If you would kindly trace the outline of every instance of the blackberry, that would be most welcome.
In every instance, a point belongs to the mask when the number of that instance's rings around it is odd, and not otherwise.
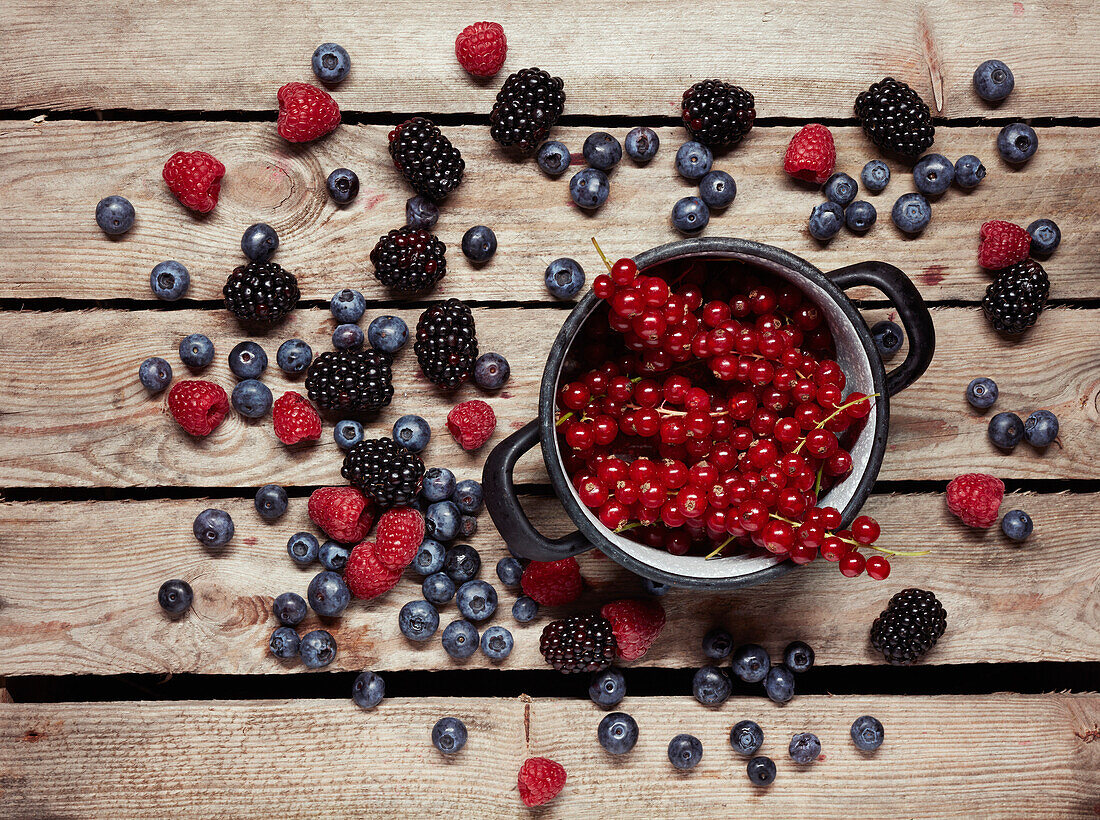
[[[929,108],[915,91],[906,84],[888,76],[857,96],[854,109],[868,138],[881,149],[915,159],[920,156],[934,143],[934,129]]]
[[[390,404],[393,394],[391,366],[392,358],[389,354],[372,349],[349,349],[332,352],[328,351],[321,353],[311,364],[306,374],[305,385],[309,398],[322,410],[342,413],[375,412]]]
[[[554,621],[545,627],[540,638],[540,651],[548,663],[564,674],[601,671],[611,665],[615,651],[615,641],[610,621],[598,615],[571,616]]]
[[[732,146],[738,144],[752,128],[756,117],[753,94],[743,88],[714,79],[708,79],[695,84],[685,91],[682,100],[682,118],[685,126],[693,139],[709,146]]]
[[[393,230],[380,238],[369,256],[375,269],[374,275],[382,284],[402,293],[420,293],[430,289],[446,276],[446,245],[434,235],[423,229],[406,226]]]
[[[474,320],[470,308],[457,299],[450,299],[443,303],[432,306],[421,314],[416,330],[416,341],[414,347],[418,361],[426,377],[432,382],[446,389],[454,390],[470,376],[478,353]]]
[[[399,125],[389,134],[389,151],[394,164],[417,193],[436,203],[442,202],[462,181],[465,164],[460,153],[434,123],[424,117],[415,117]]]
[[[262,324],[273,324],[287,316],[299,301],[300,293],[296,277],[274,262],[252,262],[247,265],[235,268],[228,278],[223,288],[224,301],[227,308],[241,321]]]
[[[942,605],[932,592],[910,587],[894,595],[889,602],[887,607],[873,623],[870,634],[871,643],[875,650],[881,652],[886,660],[893,665],[911,665],[935,645],[946,629],[946,613]]]
[[[561,78],[552,76],[546,71],[534,67],[519,71],[509,76],[498,93],[490,117],[492,139],[504,146],[516,146],[520,152],[526,155],[532,154],[547,137],[551,129],[562,113],[566,99]]]
[[[367,439],[354,446],[345,456],[341,473],[350,483],[372,498],[383,509],[412,502],[419,491],[425,468],[420,457],[412,453],[390,438]]]
[[[996,330],[1011,334],[1021,333],[1035,324],[1046,304],[1050,286],[1048,276],[1040,264],[1029,259],[997,272],[993,281],[987,288],[982,304],[985,314]]]

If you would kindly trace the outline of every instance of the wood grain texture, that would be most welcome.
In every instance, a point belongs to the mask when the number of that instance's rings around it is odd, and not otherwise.
[[[936,0],[926,3],[855,0],[842,8],[784,0],[763,8],[746,0],[704,0],[692,8],[694,18],[710,24],[681,26],[683,7],[674,0],[652,0],[644,9],[596,7],[576,0],[556,4],[552,15],[537,0],[521,0],[493,7],[491,16],[507,31],[509,51],[506,69],[496,80],[476,84],[460,70],[453,52],[454,37],[467,24],[485,17],[484,5],[468,0],[441,4],[428,15],[412,0],[336,9],[322,0],[267,6],[260,21],[253,5],[239,0],[193,7],[138,1],[101,10],[72,0],[55,0],[47,6],[22,0],[5,4],[0,24],[9,33],[0,84],[6,106],[28,108],[275,110],[275,90],[285,81],[314,79],[309,68],[311,52],[321,41],[336,40],[349,50],[354,68],[335,94],[345,110],[487,113],[506,73],[536,64],[564,77],[568,97],[566,111],[573,114],[673,115],[685,87],[707,76],[720,76],[754,91],[760,116],[850,117],[855,94],[888,73],[912,84],[941,116],[1038,115],[1096,116],[1100,111],[1100,62],[1094,45],[1100,38],[1100,17],[1088,0],[1071,0],[1054,5],[1002,3],[976,14],[963,0]],[[1017,89],[999,110],[984,104],[971,89],[973,69],[991,54],[1001,55],[1014,69]],[[592,31],[602,31],[601,47],[592,47]]]
[[[257,486],[270,481],[305,486],[338,482],[341,458],[327,422],[321,441],[287,449],[274,437],[270,417],[253,422],[233,413],[206,439],[190,439],[166,414],[162,397],[149,397],[136,378],[139,363],[150,354],[166,357],[180,378],[192,377],[178,359],[178,342],[190,332],[204,332],[216,342],[216,362],[201,375],[231,389],[234,381],[225,362],[229,351],[244,336],[225,310],[134,311],[97,310],[62,313],[0,312],[0,434],[6,444],[0,453],[0,486]],[[997,337],[978,308],[934,310],[938,341],[937,356],[925,377],[891,402],[891,438],[880,478],[949,480],[961,472],[988,471],[1005,478],[1100,478],[1100,463],[1092,455],[1100,450],[1100,362],[1094,344],[1097,310],[1048,309],[1023,344]],[[444,428],[445,416],[455,401],[482,396],[492,404],[499,420],[491,446],[535,416],[544,360],[566,314],[556,309],[476,309],[475,314],[482,351],[498,350],[511,360],[511,381],[495,396],[467,387],[457,397],[444,395],[422,377],[410,344],[395,362],[394,403],[368,424],[371,435],[388,435],[396,418],[411,411],[425,416],[435,432],[426,461],[477,473],[487,452],[463,453]],[[987,441],[988,416],[971,411],[963,396],[967,382],[977,374],[995,378],[1002,388],[998,408],[1026,414],[1043,406],[1060,416],[1062,441],[1041,453],[1025,445],[1008,454],[999,452]],[[328,348],[333,321],[327,309],[298,310],[287,322],[261,339],[271,360],[281,340],[295,336],[308,340],[317,352]],[[547,481],[543,461],[533,454],[521,461],[516,474],[520,482]],[[303,390],[300,378],[291,382],[272,362],[263,378],[277,396],[287,389]],[[413,327],[420,312],[415,310],[395,310]],[[870,310],[864,317],[872,322],[886,313]],[[1056,357],[1036,355],[1036,351],[1060,351]]]
[[[561,762],[569,776],[562,794],[535,814],[540,817],[704,816],[718,809],[759,818],[872,818],[899,816],[927,818],[1094,818],[1100,779],[1100,744],[1085,740],[1100,720],[1098,696],[1000,694],[980,697],[802,697],[781,708],[761,698],[738,698],[706,711],[689,698],[630,698],[629,710],[639,724],[639,742],[629,755],[612,759],[595,741],[600,712],[593,704],[576,700],[389,698],[369,714],[344,700],[0,705],[0,779],[4,784],[5,812],[14,817],[159,817],[177,815],[315,817],[319,815],[397,817],[435,813],[442,804],[455,813],[488,818],[530,818],[515,789],[516,771],[527,756],[546,756]],[[747,716],[759,721],[766,735],[762,752],[775,759],[779,775],[766,791],[749,784],[744,761],[727,745],[730,725]],[[445,713],[464,719],[471,735],[464,751],[446,760],[429,744],[431,725]],[[696,734],[705,748],[701,763],[689,773],[678,773],[666,760],[667,741],[680,731]],[[856,751],[847,733],[851,721],[865,712],[875,714],[886,727],[886,741],[874,755]],[[810,767],[790,763],[785,748],[792,733],[813,730],[822,741],[822,756]]]
[[[228,271],[241,262],[240,236],[246,225],[265,220],[282,236],[277,261],[299,277],[305,297],[325,300],[342,287],[358,287],[372,300],[391,296],[374,278],[369,255],[378,237],[404,223],[404,202],[412,192],[391,165],[384,126],[344,126],[331,137],[308,147],[287,146],[270,123],[12,123],[0,128],[0,217],[0,298],[152,298],[148,271],[167,257],[184,262],[193,277],[187,298],[218,299]],[[742,148],[716,161],[738,181],[738,198],[724,214],[715,213],[704,235],[744,237],[784,247],[826,270],[876,257],[907,270],[927,299],[980,300],[991,277],[977,265],[977,227],[984,218],[1004,218],[1026,226],[1037,217],[1056,217],[1065,239],[1049,264],[1054,298],[1100,298],[1100,273],[1091,250],[1100,242],[1100,183],[1094,160],[1100,152],[1100,128],[1041,128],[1041,149],[1023,171],[1014,170],[996,156],[994,128],[942,128],[935,147],[952,158],[971,152],[983,158],[990,174],[971,194],[954,187],[933,205],[934,220],[918,241],[905,237],[889,221],[895,198],[914,188],[906,168],[892,161],[894,178],[884,194],[868,197],[879,210],[878,224],[864,238],[845,231],[825,246],[808,236],[805,221],[822,196],[781,173],[783,151],[796,128],[759,128]],[[612,174],[612,197],[595,217],[572,205],[567,176],[550,180],[532,162],[520,163],[503,156],[482,125],[445,129],[467,159],[466,181],[445,205],[437,231],[448,247],[449,275],[430,297],[551,301],[542,274],[551,259],[576,256],[592,279],[602,268],[588,238],[596,234],[610,255],[629,255],[680,238],[668,220],[673,203],[695,189],[674,171],[675,148],[685,139],[682,129],[660,128],[661,154],[646,168],[625,160]],[[159,174],[165,160],[175,151],[201,149],[214,153],[229,168],[216,211],[198,219],[171,197]],[[131,198],[138,214],[136,227],[121,240],[102,235],[92,217],[95,202],[110,192]],[[489,224],[497,233],[500,249],[492,262],[476,271],[460,252],[461,235],[473,224]],[[857,177],[864,163],[877,154],[858,128],[837,128],[838,168]],[[338,165],[353,168],[362,180],[360,197],[343,210],[325,196],[325,176]],[[554,132],[577,152],[590,128],[569,128]],[[855,295],[882,297],[864,288]],[[614,128],[621,140],[628,129]]]
[[[270,601],[284,590],[303,594],[320,565],[301,570],[286,556],[286,539],[298,529],[311,529],[303,499],[292,499],[289,515],[273,525],[258,519],[249,500],[168,500],[140,502],[11,503],[0,505],[0,528],[7,534],[0,558],[0,633],[21,638],[0,644],[0,675],[158,673],[302,673],[300,664],[282,665],[267,654],[267,640],[276,625]],[[949,631],[925,663],[1091,661],[1100,656],[1100,547],[1092,535],[1100,524],[1100,502],[1094,494],[1009,495],[1003,509],[1023,508],[1035,518],[1036,532],[1023,547],[1012,545],[996,528],[985,533],[963,527],[947,510],[941,494],[873,495],[865,509],[883,525],[882,546],[901,551],[932,550],[930,557],[895,559],[888,582],[846,578],[824,560],[749,590],[717,595],[675,589],[663,599],[670,623],[640,665],[683,668],[701,664],[700,638],[712,625],[725,624],[740,642],[759,641],[775,654],[796,637],[812,644],[822,665],[882,663],[869,647],[866,632],[892,593],[911,585],[936,591],[949,614]],[[384,669],[445,669],[494,666],[480,653],[460,665],[447,658],[436,637],[422,645],[404,640],[397,627],[397,612],[406,601],[421,598],[421,577],[409,569],[396,589],[372,602],[354,602],[342,617],[324,624],[312,614],[299,630],[328,627],[338,641],[339,655],[329,670]],[[550,618],[595,609],[613,598],[643,594],[638,578],[596,552],[579,558],[588,592],[573,606],[546,610],[535,623],[518,625],[509,613],[519,591],[499,585],[493,569],[506,548],[484,512],[471,542],[482,555],[482,576],[498,587],[499,607],[491,622],[512,629],[517,645],[502,669],[545,669],[537,638]],[[236,521],[236,536],[221,555],[208,555],[193,538],[190,521],[207,505],[227,509]],[[196,595],[192,612],[177,623],[162,617],[155,598],[160,583],[175,576],[190,582]],[[537,527],[555,536],[571,529],[557,500],[543,497],[524,500]],[[453,602],[440,608],[441,627],[459,617]]]

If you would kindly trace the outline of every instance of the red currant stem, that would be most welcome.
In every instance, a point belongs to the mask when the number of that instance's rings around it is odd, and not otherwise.
[[[559,426],[574,415],[573,411],[570,411],[561,416],[557,421],[555,426]]]
[[[931,554],[931,551],[915,551],[907,552],[890,550],[873,545],[862,544],[858,544],[859,547],[865,547],[891,556],[900,557],[922,557]]]
[[[813,426],[813,430],[820,429],[826,424],[847,408],[874,397],[877,397],[881,394],[876,393],[857,399],[856,399],[839,406],[827,417]],[[803,436],[791,453],[798,454],[805,443],[807,437]]]
[[[625,524],[620,526],[612,531],[616,533],[619,533],[627,531],[643,526],[642,522],[632,522],[634,523]]]
[[[705,556],[705,560],[710,560],[719,556],[726,546],[734,540],[734,536],[729,536],[725,541],[709,554]]]
[[[612,269],[612,265],[602,250],[595,237],[591,237],[591,241],[598,253],[607,268],[609,273]]]
[[[823,462],[819,467],[817,474],[815,483],[814,492],[815,496],[819,496],[822,483],[823,474],[824,466]]]

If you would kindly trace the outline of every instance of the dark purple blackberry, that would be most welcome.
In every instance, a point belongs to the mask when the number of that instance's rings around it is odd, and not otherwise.
[[[909,665],[918,660],[935,645],[946,629],[946,613],[942,605],[932,592],[909,587],[891,597],[887,607],[873,623],[870,633],[870,637],[873,648],[881,653],[891,665]]]
[[[426,230],[406,226],[393,230],[380,238],[369,256],[375,269],[374,275],[384,285],[402,293],[419,293],[429,290],[446,275],[445,244]]]
[[[997,331],[1012,334],[1022,333],[1036,323],[1048,299],[1050,284],[1045,270],[1035,261],[1029,259],[997,272],[993,281],[987,288],[981,305],[987,317]]]
[[[756,117],[753,94],[743,88],[713,78],[696,83],[684,92],[682,100],[682,119],[692,138],[709,146],[732,146],[738,144],[752,128]]]
[[[345,456],[341,472],[344,478],[375,501],[379,507],[385,509],[414,501],[420,488],[425,469],[421,458],[389,437],[362,441],[353,447]]]
[[[498,93],[490,117],[492,139],[504,146],[515,146],[524,154],[532,154],[548,136],[551,129],[561,115],[564,108],[565,98],[562,79],[538,68],[527,68],[509,76]]]
[[[228,278],[223,288],[225,306],[242,322],[262,324],[272,324],[278,322],[291,312],[301,297],[296,277],[274,262],[252,262],[248,265],[235,268]]]
[[[462,181],[465,164],[460,153],[434,123],[424,117],[415,117],[397,126],[389,135],[389,151],[394,164],[417,193],[436,203],[442,202]]]
[[[585,615],[565,618],[551,622],[543,630],[540,641],[540,651],[548,663],[560,672],[567,674],[600,671],[610,666],[614,658],[616,645],[611,622],[599,615]]]
[[[314,359],[307,372],[305,385],[309,398],[323,410],[343,413],[375,412],[390,404],[393,394],[391,365],[393,360],[389,354],[372,349],[362,350],[349,349],[322,353]]]
[[[911,87],[890,77],[885,78],[857,96],[854,109],[868,138],[881,149],[912,159],[918,158],[933,144],[935,131],[929,107]]]
[[[416,328],[415,352],[424,375],[432,382],[446,389],[456,389],[469,378],[478,355],[478,347],[472,311],[458,299],[450,299],[445,302],[428,308],[421,315]]]

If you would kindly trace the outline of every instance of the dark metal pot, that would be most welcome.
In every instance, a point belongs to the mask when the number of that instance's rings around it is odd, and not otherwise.
[[[837,358],[846,376],[846,390],[880,395],[851,449],[853,469],[849,476],[829,490],[822,500],[841,511],[845,527],[849,525],[870,493],[882,463],[887,441],[890,397],[913,383],[930,365],[936,344],[932,318],[916,287],[901,270],[881,262],[863,262],[825,274],[801,258],[778,248],[742,239],[709,237],[669,243],[634,258],[641,271],[669,261],[693,258],[740,261],[793,284],[823,312],[837,349]],[[544,561],[562,559],[595,547],[637,575],[677,586],[716,590],[748,587],[785,573],[793,564],[773,556],[738,555],[710,560],[690,555],[678,556],[628,540],[608,529],[581,503],[563,465],[555,425],[555,400],[565,361],[578,332],[602,302],[590,291],[569,315],[550,350],[541,385],[538,417],[495,447],[485,463],[483,478],[487,510],[511,551],[528,559]],[[578,531],[552,540],[536,531],[519,504],[513,481],[513,466],[538,442],[554,489]],[[866,324],[844,291],[857,285],[869,285],[884,293],[896,310],[908,337],[909,349],[905,360],[887,374]]]

